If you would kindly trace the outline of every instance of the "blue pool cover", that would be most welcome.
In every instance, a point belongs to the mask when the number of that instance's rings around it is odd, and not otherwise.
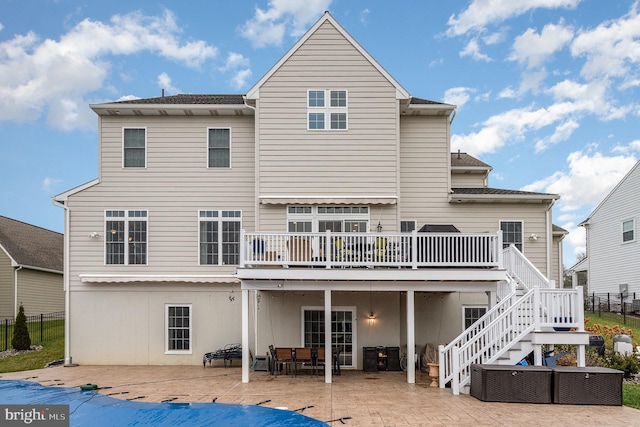
[[[304,426],[312,427],[329,425],[324,422],[308,417],[298,412],[260,406],[218,403],[160,403],[136,402],[118,399],[100,394],[94,391],[84,391],[77,388],[69,388],[45,386],[33,382],[20,380],[0,380],[0,404],[27,404],[31,405],[58,404],[69,405],[70,426],[181,426]]]

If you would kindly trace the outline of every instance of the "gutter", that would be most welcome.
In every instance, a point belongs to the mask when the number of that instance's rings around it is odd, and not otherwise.
[[[64,203],[52,198],[53,205],[64,209],[64,267],[63,280],[65,296],[65,321],[64,360],[64,366],[77,366],[72,363],[72,358],[70,354],[70,344],[71,340],[70,329],[70,294],[69,263],[69,250],[70,246],[69,239],[69,226],[70,210],[68,206]]]

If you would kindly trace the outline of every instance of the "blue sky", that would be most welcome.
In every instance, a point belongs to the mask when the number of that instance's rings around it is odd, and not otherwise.
[[[364,0],[145,1],[118,1],[104,2],[60,0],[0,0],[0,214],[62,233],[64,212],[52,204],[51,197],[97,177],[97,119],[88,104],[132,98],[181,93],[244,94],[298,39],[328,9],[345,29],[414,96],[458,105],[452,128],[452,150],[462,149],[493,166],[490,187],[557,193],[562,197],[554,207],[554,223],[572,232],[565,240],[565,266],[573,265],[577,253],[584,252],[584,230],[578,226],[640,158],[640,3],[634,0],[479,0],[453,2]]]

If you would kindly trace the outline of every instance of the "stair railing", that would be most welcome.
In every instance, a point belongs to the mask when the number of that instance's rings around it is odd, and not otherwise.
[[[541,273],[535,265],[527,258],[512,244],[503,250],[503,259],[504,265],[509,274],[517,280],[527,291],[536,288],[544,289],[553,287],[552,282]]]

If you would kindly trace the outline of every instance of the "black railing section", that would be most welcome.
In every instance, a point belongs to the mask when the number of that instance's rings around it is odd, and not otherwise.
[[[590,314],[599,317],[616,320],[621,324],[639,328],[640,326],[640,294],[632,293],[603,293],[599,294],[593,293],[588,295],[585,299],[585,315]]]
[[[64,323],[65,315],[64,311],[35,315],[27,317],[27,327],[32,345],[37,345],[43,342],[64,336]],[[12,348],[11,343],[13,336],[13,332],[15,325],[15,319],[5,319],[0,321],[0,351],[5,351]]]

